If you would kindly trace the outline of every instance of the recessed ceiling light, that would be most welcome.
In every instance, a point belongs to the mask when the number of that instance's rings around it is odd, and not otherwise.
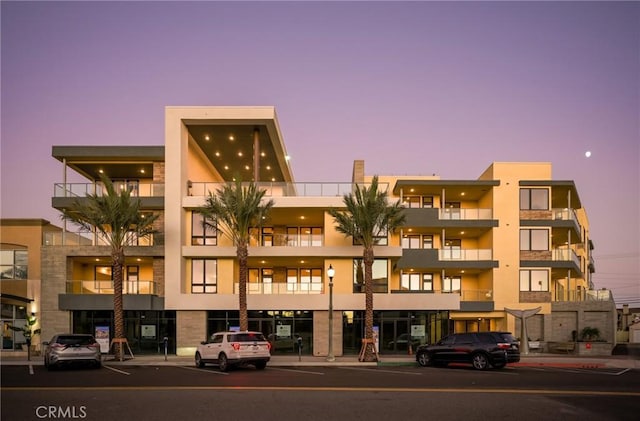
[[[239,151],[238,154],[239,157],[242,157],[243,156],[243,152],[241,151]]]
[[[207,141],[211,140],[210,139],[209,135],[205,135],[204,139]]]
[[[266,156],[265,152],[261,152],[261,154],[259,154],[263,157],[264,157]]]
[[[465,192],[461,192],[460,196],[461,194],[461,196],[465,196]]]
[[[229,138],[230,141],[234,141],[235,139],[233,135],[230,135]]]
[[[215,154],[216,157],[220,157],[220,152],[218,151],[216,151]]]
[[[101,169],[100,169],[97,171],[101,174],[102,174],[105,172]]]
[[[140,173],[144,174],[145,172],[145,170],[144,169],[140,169]]]
[[[228,170],[229,168],[228,164],[227,166],[226,164],[224,167],[225,170]]]
[[[267,165],[266,168],[267,170],[271,170],[271,166],[269,165]]]
[[[273,176],[271,180],[273,182],[275,182],[276,180]]]
[[[245,165],[245,169],[248,170],[250,169],[250,166],[249,165]]]

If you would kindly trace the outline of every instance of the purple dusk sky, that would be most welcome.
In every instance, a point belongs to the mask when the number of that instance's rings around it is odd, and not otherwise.
[[[475,179],[494,161],[551,161],[555,180],[574,180],[590,219],[596,267],[595,287],[612,289],[617,303],[640,306],[640,176],[639,125],[640,103],[640,3],[632,2],[61,2],[1,2],[1,217],[6,218],[43,218],[60,225],[59,215],[50,206],[54,183],[62,181],[62,165],[50,156],[53,145],[163,145],[165,105],[275,105],[296,181],[350,181],[353,159],[364,159],[367,175],[438,174],[444,179]]]

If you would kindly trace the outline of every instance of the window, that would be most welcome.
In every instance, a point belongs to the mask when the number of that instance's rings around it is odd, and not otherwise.
[[[433,274],[429,273],[416,273],[410,272],[404,273],[404,271],[401,275],[401,290],[418,291],[433,291]]]
[[[443,249],[443,259],[461,259],[462,255],[461,250],[461,239],[449,239],[445,241]]]
[[[524,270],[520,270],[520,291],[549,291],[549,272],[546,270],[532,270],[526,269]]]
[[[431,196],[423,196],[422,199],[422,207],[425,208],[433,208],[433,197]]]
[[[520,229],[520,250],[525,251],[545,251],[549,250],[549,234],[548,230],[544,229]]]
[[[431,235],[423,235],[422,240],[423,238],[423,249],[432,249],[433,247],[433,236]]]
[[[444,213],[444,219],[454,219],[456,220],[461,219],[461,215],[460,202],[445,202]]]
[[[300,227],[300,246],[306,247],[311,246],[315,247],[322,246],[322,227]]]
[[[375,259],[372,266],[372,285],[374,293],[386,293],[388,289],[388,264],[387,259]],[[364,293],[364,263],[362,258],[354,259],[354,272],[353,276],[354,282],[354,293]]]
[[[402,203],[405,208],[433,208],[433,196],[404,196],[403,199],[403,203]]]
[[[461,289],[461,277],[457,276],[451,277],[449,277],[448,276],[444,278],[443,285],[443,292],[459,292]]]
[[[528,188],[520,189],[520,210],[549,210],[549,196],[548,189],[536,188],[532,189]]]
[[[213,259],[192,259],[191,284],[191,293],[217,293],[217,260]]]
[[[217,245],[217,229],[215,228],[216,224],[213,220],[205,218],[201,213],[193,212],[192,215],[192,238],[191,245]]]
[[[287,268],[287,292],[296,292],[300,291],[305,292],[313,292],[318,293],[322,292],[323,287],[322,268]]]
[[[388,235],[385,231],[384,235],[379,235],[382,233],[379,233],[373,237],[373,241],[374,245],[383,246],[387,246],[388,244]],[[363,243],[358,240],[354,239],[353,241],[353,245],[363,245],[361,244]]]
[[[404,235],[402,238],[402,248],[407,249],[417,249],[421,248],[420,235]]]
[[[28,250],[2,250],[0,253],[0,279],[5,279],[26,280],[28,277]]]

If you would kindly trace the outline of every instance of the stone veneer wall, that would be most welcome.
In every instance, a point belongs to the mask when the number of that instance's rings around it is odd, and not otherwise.
[[[198,344],[206,339],[207,311],[176,311],[176,345],[177,343],[176,352],[178,356],[193,356]]]
[[[328,329],[328,311],[313,311],[313,347],[315,356],[328,356],[328,343],[327,339],[329,334]],[[342,312],[334,310],[333,325],[333,350],[334,356],[341,356],[343,353],[343,345],[342,340],[343,336],[342,327]]]
[[[41,250],[41,272],[42,276],[41,291],[41,313],[39,318],[41,323],[41,341],[49,341],[53,335],[60,333],[71,332],[72,328],[71,314],[69,311],[59,310],[59,305],[58,298],[60,293],[65,293],[66,287],[67,274],[70,269],[66,257],[68,250],[72,248],[67,246],[43,246]]]

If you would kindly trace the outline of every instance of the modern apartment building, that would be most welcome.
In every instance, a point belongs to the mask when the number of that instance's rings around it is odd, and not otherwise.
[[[336,355],[359,352],[364,328],[364,297],[362,280],[362,247],[336,231],[329,209],[344,207],[343,195],[371,182],[373,174],[366,174],[363,160],[354,162],[352,179],[343,183],[295,182],[274,107],[166,107],[164,146],[53,147],[53,156],[63,164],[65,178],[56,185],[52,206],[61,209],[90,192],[100,192],[100,174],[104,174],[139,197],[145,212],[160,213],[154,238],[134,238],[126,251],[125,318],[127,337],[135,352],[156,352],[164,336],[169,338],[170,351],[190,356],[198,343],[216,331],[238,327],[238,267],[235,247],[228,237],[207,228],[199,211],[208,195],[232,180],[255,181],[276,204],[263,227],[250,232],[248,301],[250,329],[261,330],[273,340],[276,353],[294,352],[296,337],[302,336],[305,354],[327,355],[329,344],[329,299],[333,309],[333,349]],[[475,180],[442,180],[436,176],[379,176],[380,187],[405,206],[406,223],[399,231],[380,238],[374,250],[374,322],[379,353],[407,352],[410,344],[433,342],[446,333],[498,329],[521,333],[518,321],[505,310],[541,309],[527,321],[529,339],[545,341],[570,341],[587,322],[612,341],[615,331],[615,307],[608,292],[594,291],[591,278],[594,268],[587,216],[572,180],[554,180],[550,163],[494,163]],[[43,335],[50,335],[61,330],[94,333],[96,329],[112,331],[112,288],[109,249],[95,233],[82,233],[67,225],[43,250]],[[84,176],[86,183],[67,183],[69,170]],[[335,269],[331,291],[326,269]]]
[[[0,219],[0,296],[2,332],[2,351],[21,350],[26,341],[22,332],[11,330],[10,326],[21,328],[26,325],[28,317],[33,317],[37,320],[41,320],[41,272],[40,268],[41,258],[41,250],[46,237],[55,232],[59,232],[61,228],[51,225],[48,221],[41,219]],[[40,324],[36,322],[32,329],[40,328]],[[36,344],[39,338],[34,338]]]

